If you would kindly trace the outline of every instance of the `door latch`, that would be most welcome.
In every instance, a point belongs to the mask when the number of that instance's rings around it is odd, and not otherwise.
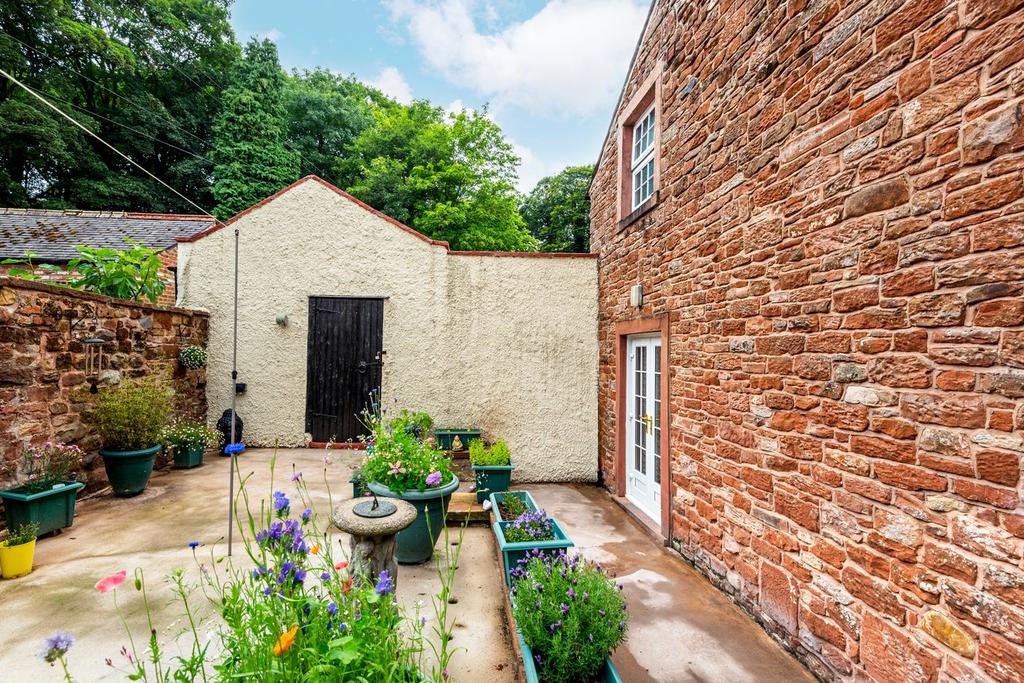
[[[381,368],[383,364],[382,354],[378,353],[373,361],[360,361],[357,366],[357,371],[360,373],[364,373],[371,368]]]

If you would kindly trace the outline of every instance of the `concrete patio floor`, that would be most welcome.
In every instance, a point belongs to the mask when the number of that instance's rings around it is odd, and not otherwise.
[[[69,658],[77,682],[125,680],[103,662],[108,657],[117,662],[126,637],[115,613],[111,594],[101,595],[93,587],[98,579],[122,569],[144,569],[154,610],[154,623],[171,656],[178,654],[172,643],[184,630],[183,613],[162,578],[181,567],[197,578],[200,573],[187,546],[191,540],[210,544],[199,549],[200,559],[208,558],[211,544],[216,555],[223,555],[226,530],[228,460],[214,456],[202,468],[156,473],[147,492],[130,500],[103,496],[80,502],[74,527],[38,543],[35,572],[21,579],[0,582],[5,646],[0,652],[0,681],[60,680],[61,675],[38,657],[44,639],[56,631],[69,631],[77,639]],[[812,682],[814,678],[717,589],[653,539],[602,490],[589,486],[527,485],[540,505],[561,522],[581,552],[616,572],[623,585],[631,617],[630,637],[613,658],[625,681],[746,683],[751,682]],[[459,599],[450,609],[456,620],[455,645],[461,648],[450,666],[453,681],[499,683],[514,681],[516,668],[502,605],[496,598],[504,589],[498,570],[493,535],[487,526],[467,528],[453,594]],[[292,469],[301,471],[324,521],[331,503],[351,496],[348,479],[358,456],[342,449],[331,451],[327,470],[331,499],[324,481],[323,450],[295,449],[278,451],[274,486],[292,494]],[[433,563],[400,567],[398,598],[407,608],[422,600],[430,616],[429,600],[438,585]],[[252,449],[240,458],[240,473],[251,476],[246,487],[255,501],[270,495],[270,449]],[[122,606],[137,640],[147,633],[141,598],[133,589],[120,590]],[[233,560],[240,566],[250,565],[239,544]],[[339,532],[334,536],[347,552],[348,538]]]
[[[215,555],[223,555],[227,521],[228,459],[209,455],[203,468],[155,473],[146,493],[126,499],[103,496],[80,502],[74,526],[61,534],[38,541],[34,573],[16,580],[0,581],[4,648],[0,649],[0,681],[9,682],[62,680],[59,668],[51,668],[38,657],[45,638],[57,631],[69,631],[77,640],[68,657],[77,682],[126,680],[104,663],[105,657],[123,663],[118,652],[127,639],[115,613],[111,594],[99,594],[93,587],[98,579],[123,569],[143,568],[154,612],[154,624],[164,645],[171,644],[185,628],[183,611],[162,579],[173,570],[184,567],[192,578],[200,574],[187,544],[192,540],[214,545]],[[501,683],[515,680],[514,656],[509,644],[501,603],[493,599],[505,588],[495,565],[496,552],[492,532],[484,526],[467,528],[453,594],[459,601],[449,608],[456,621],[453,643],[459,648],[450,666],[453,680]],[[292,449],[278,451],[275,485],[293,497],[292,467],[302,472],[324,524],[329,518],[329,500],[324,478],[323,450]],[[422,600],[426,616],[431,617],[430,598],[439,584],[433,564],[399,567],[398,594],[400,602],[409,609]],[[253,474],[247,486],[258,510],[258,498],[270,497],[270,449],[252,449],[239,458],[241,475]],[[351,496],[350,474],[357,457],[349,451],[333,450],[327,473],[334,502]],[[144,642],[148,632],[141,599],[136,590],[120,589],[120,601],[136,639]],[[235,532],[234,561],[240,566],[251,566]],[[348,536],[336,531],[336,537],[347,555]],[[200,559],[209,558],[209,546],[198,549]],[[172,644],[169,656],[179,654]],[[200,593],[193,602],[205,602]]]
[[[651,538],[636,520],[629,516],[602,490],[591,486],[533,485],[525,486],[548,514],[556,517],[581,553],[616,573],[623,586],[630,618],[629,639],[612,657],[624,681],[629,683],[651,681],[679,683],[811,683],[816,680],[799,662],[780,647],[747,615],[697,572]]]

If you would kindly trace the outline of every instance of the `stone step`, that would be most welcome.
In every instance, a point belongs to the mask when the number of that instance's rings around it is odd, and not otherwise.
[[[476,493],[458,491],[453,494],[449,505],[447,521],[449,526],[458,526],[467,521],[472,525],[490,523],[490,512],[484,509],[482,504],[476,502]]]

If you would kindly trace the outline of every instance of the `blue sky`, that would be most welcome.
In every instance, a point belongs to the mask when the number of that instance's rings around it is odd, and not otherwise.
[[[236,0],[231,9],[233,27],[242,42],[250,36],[269,37],[277,43],[283,67],[290,70],[323,66],[339,73],[353,74],[401,101],[423,98],[450,109],[489,105],[492,118],[499,123],[523,160],[520,170],[520,190],[528,191],[541,178],[572,164],[593,163],[598,155],[626,69],[648,8],[648,0],[288,0]]]

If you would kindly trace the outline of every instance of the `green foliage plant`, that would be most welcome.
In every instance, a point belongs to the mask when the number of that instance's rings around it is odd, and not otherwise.
[[[44,279],[37,271],[41,270],[45,272],[59,272],[63,269],[53,264],[43,263],[36,263],[35,260],[38,256],[35,252],[25,251],[23,258],[11,258],[3,259],[0,264],[18,266],[7,270],[6,275],[12,277],[30,281],[39,281]]]
[[[5,470],[17,476],[29,492],[37,492],[47,490],[60,483],[68,481],[74,472],[81,467],[83,452],[77,445],[60,442],[46,442],[45,444],[31,447],[24,450],[19,465],[12,465]]]
[[[79,275],[66,283],[71,287],[125,300],[138,300],[145,298],[154,303],[167,286],[160,278],[161,261],[158,256],[160,249],[148,248],[136,242],[129,241],[132,246],[125,250],[79,246],[74,247],[81,255],[69,261],[67,269]]]
[[[219,444],[222,437],[221,433],[199,421],[189,418],[181,418],[174,421],[163,429],[160,436],[160,442],[166,446],[185,449],[186,448],[200,447],[204,448]]]
[[[427,412],[421,411],[414,412],[407,409],[403,408],[389,421],[389,426],[392,432],[404,430],[422,441],[428,436],[433,425],[433,419]]]
[[[528,511],[528,507],[524,501],[516,496],[506,495],[499,501],[499,508],[501,513],[502,519],[509,520],[516,518]]]
[[[626,640],[628,616],[620,585],[616,585],[601,568],[577,555],[570,557],[563,551],[553,555],[535,551],[522,560],[512,572],[513,580],[512,596],[515,621],[525,640],[533,652],[541,680],[547,683],[583,683],[595,681],[606,657]]]
[[[4,547],[12,547],[28,543],[36,539],[38,535],[39,524],[32,522],[20,526],[9,531],[7,538],[3,542]]]
[[[208,359],[208,352],[204,347],[196,345],[190,345],[183,348],[179,353],[179,358],[181,365],[187,369],[194,370],[199,369],[206,366]]]
[[[469,456],[472,465],[480,467],[485,466],[508,466],[511,461],[511,454],[507,445],[503,440],[499,440],[492,445],[489,450],[481,439],[473,439],[469,445]]]
[[[404,428],[395,429],[387,418],[387,406],[381,406],[378,395],[374,394],[369,407],[362,412],[361,419],[368,433],[365,439],[367,455],[362,467],[362,472],[368,481],[379,483],[400,494],[409,491],[424,491],[449,484],[453,477],[450,456],[426,442],[419,440],[415,434]]]
[[[115,451],[129,451],[149,448],[159,443],[162,431],[167,423],[170,412],[170,391],[152,379],[142,379],[123,382],[102,392],[93,413],[93,419],[106,448]]]

